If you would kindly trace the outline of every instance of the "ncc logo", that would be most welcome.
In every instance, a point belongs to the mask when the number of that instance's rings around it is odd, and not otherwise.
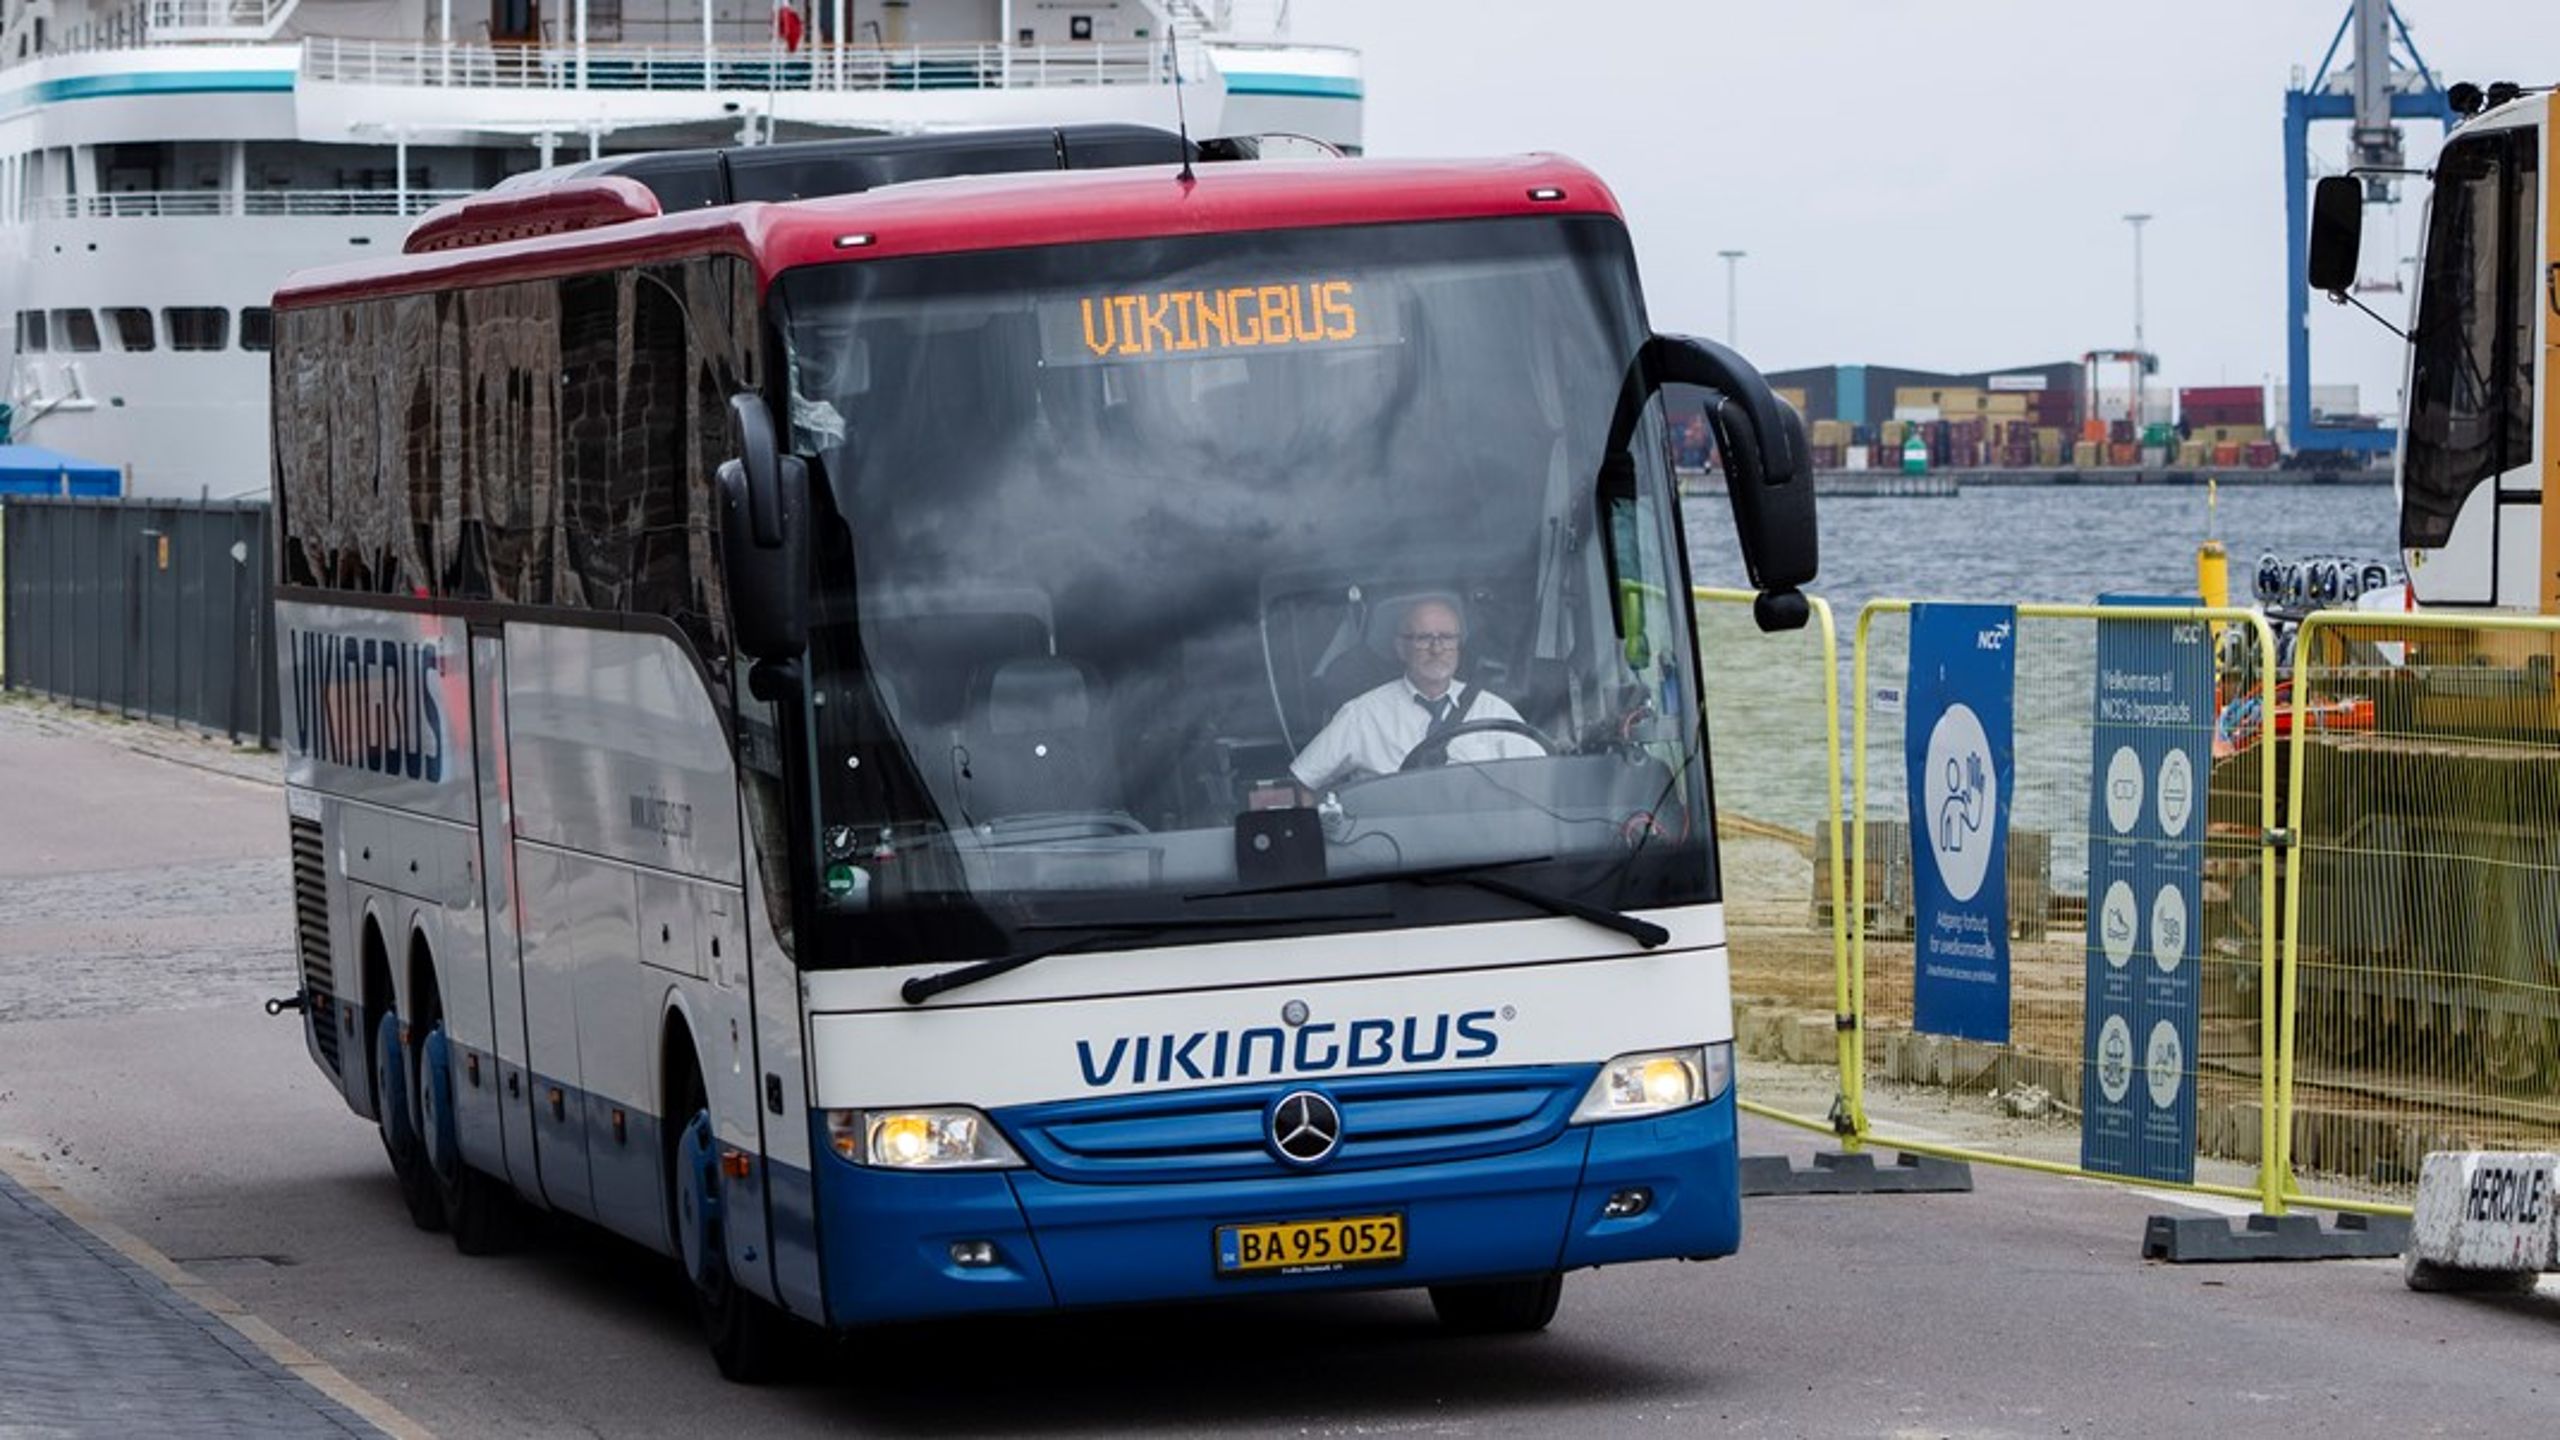
[[[1977,633],[1976,642],[1978,651],[1997,652],[2006,648],[2012,631],[2012,623],[2004,620]]]

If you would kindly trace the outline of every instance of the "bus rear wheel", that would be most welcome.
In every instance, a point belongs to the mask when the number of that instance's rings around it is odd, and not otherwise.
[[[1559,1273],[1526,1280],[1431,1286],[1428,1293],[1444,1330],[1463,1335],[1521,1334],[1541,1331],[1547,1327],[1558,1310],[1563,1276]]]
[[[457,1133],[451,1047],[440,1017],[432,1026],[423,1047],[422,1082],[420,1086],[421,1138],[428,1171],[457,1251],[476,1256],[500,1253],[514,1241],[517,1216],[512,1193],[504,1184],[471,1166],[461,1153]]]
[[[373,1068],[378,1126],[406,1209],[419,1229],[433,1232],[445,1229],[446,1217],[416,1122],[414,1072],[403,1036],[404,1027],[396,1012],[385,1012],[377,1023],[374,1038]]]

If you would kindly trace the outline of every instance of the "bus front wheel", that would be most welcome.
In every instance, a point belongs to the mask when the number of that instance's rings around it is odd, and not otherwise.
[[[723,1225],[718,1146],[707,1107],[697,1092],[690,1118],[676,1143],[673,1183],[677,1243],[709,1346],[723,1377],[737,1383],[759,1383],[779,1377],[790,1365],[796,1326],[786,1314],[738,1285],[730,1271]]]
[[[1536,1333],[1548,1327],[1558,1308],[1563,1277],[1560,1273],[1527,1280],[1432,1286],[1428,1292],[1442,1327],[1455,1334],[1480,1335]]]

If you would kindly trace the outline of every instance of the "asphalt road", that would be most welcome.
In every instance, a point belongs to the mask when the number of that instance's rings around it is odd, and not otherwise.
[[[120,737],[0,708],[0,1002],[0,1144],[42,1159],[58,1182],[425,1426],[446,1435],[1239,1432],[1624,1433],[1724,1431],[1768,1435],[2027,1435],[2548,1433],[2560,1390],[2560,1294],[2465,1300],[2409,1293],[2387,1262],[2175,1268],[2138,1259],[2142,1222],[2166,1201],[2110,1188],[1986,1170],[1973,1195],[1752,1201],[1742,1256],[1711,1265],[1657,1265],[1574,1276],[1553,1330],[1540,1337],[1470,1342],[1441,1338],[1419,1296],[1392,1294],[941,1326],[860,1336],[816,1351],[790,1383],[749,1391],[721,1382],[701,1348],[670,1265],[620,1243],[562,1227],[496,1259],[467,1259],[406,1221],[373,1133],[325,1090],[290,1021],[265,1018],[254,999],[290,988],[290,959],[258,921],[258,906],[281,905],[282,806],[273,786],[138,752]],[[182,984],[153,964],[153,944],[190,956]],[[1755,1126],[1752,1148],[1807,1147]]]

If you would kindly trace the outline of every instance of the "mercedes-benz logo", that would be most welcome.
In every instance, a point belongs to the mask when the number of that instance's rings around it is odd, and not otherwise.
[[[1343,1129],[1339,1109],[1331,1099],[1316,1090],[1298,1090],[1285,1095],[1270,1109],[1268,1121],[1269,1145],[1282,1161],[1299,1166],[1313,1166],[1328,1158],[1337,1149]]]

